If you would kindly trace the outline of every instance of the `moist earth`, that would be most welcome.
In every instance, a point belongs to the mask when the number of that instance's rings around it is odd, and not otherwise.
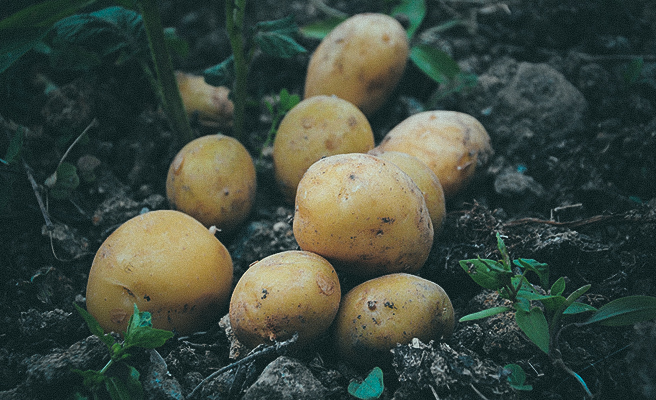
[[[448,52],[465,73],[478,78],[437,85],[410,63],[398,88],[384,107],[370,118],[377,142],[399,121],[422,110],[442,109],[466,112],[480,120],[491,136],[495,155],[465,192],[449,201],[441,234],[437,236],[428,261],[418,274],[441,285],[453,301],[456,317],[504,303],[495,293],[480,289],[464,272],[457,261],[477,257],[498,258],[495,233],[501,233],[512,257],[530,258],[550,264],[552,280],[564,276],[569,291],[589,283],[593,287],[580,301],[598,307],[621,296],[656,294],[656,2],[645,0],[626,2],[615,0],[512,0],[505,2],[428,1],[428,14],[416,38]],[[1,297],[0,310],[0,399],[71,399],[81,382],[72,369],[100,369],[107,361],[106,346],[91,334],[72,304],[84,305],[86,280],[93,256],[104,239],[120,224],[143,211],[168,208],[164,189],[166,170],[179,147],[144,78],[134,66],[103,66],[83,72],[54,70],[40,54],[30,52],[2,76],[0,154],[4,155],[15,130],[25,127],[23,165],[0,165],[0,183],[3,189],[0,240]],[[326,336],[305,352],[288,351],[286,346],[256,350],[254,357],[233,365],[250,353],[234,339],[226,317],[209,330],[184,337],[177,335],[156,351],[140,351],[131,362],[140,370],[146,399],[182,399],[193,393],[197,399],[349,399],[348,382],[365,378],[367,373],[337,359]],[[563,399],[584,397],[581,385],[563,371],[525,337],[508,313],[473,322],[457,323],[452,338],[442,343],[416,341],[393,348],[391,365],[382,365],[386,387],[381,399]],[[310,52],[286,60],[257,55],[249,75],[248,143],[258,168],[258,193],[253,213],[238,233],[225,242],[235,262],[235,283],[251,263],[274,253],[298,248],[291,229],[293,210],[275,189],[270,148],[261,149],[272,119],[264,106],[283,88],[302,95],[305,73],[316,39],[298,38]],[[626,327],[566,327],[560,334],[558,346],[565,364],[581,376],[597,399],[656,397],[655,353],[656,324],[652,321]],[[223,2],[161,1],[164,25],[174,27],[190,44],[190,56],[173,60],[177,69],[198,73],[226,58],[231,50],[223,27]],[[293,15],[300,26],[325,18],[321,4],[349,14],[384,10],[385,1],[277,1],[247,2],[248,24]],[[83,177],[80,187],[60,200],[41,189],[72,142],[94,119],[96,123],[67,156]],[[507,384],[505,364],[520,364],[533,391],[516,392]],[[58,89],[45,92],[34,78],[46,76]],[[359,282],[344,275],[343,293]],[[2,19],[26,4],[0,11]],[[453,20],[461,22],[451,29],[438,29]],[[200,134],[217,133],[194,124]],[[228,365],[227,371],[210,376]]]

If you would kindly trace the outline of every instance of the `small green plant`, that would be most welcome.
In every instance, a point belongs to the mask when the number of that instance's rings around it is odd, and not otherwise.
[[[143,399],[143,389],[139,379],[139,372],[126,362],[132,355],[131,351],[135,348],[153,349],[161,346],[174,335],[171,331],[152,328],[151,316],[150,312],[140,312],[135,303],[134,312],[129,321],[123,342],[118,342],[114,336],[105,333],[93,316],[75,303],[76,308],[87,324],[92,334],[96,336],[107,346],[110,356],[108,363],[101,370],[88,370],[84,371],[77,369],[73,370],[83,377],[83,384],[91,393],[93,399],[101,398],[101,393],[103,386],[113,400],[128,399],[136,400]]]
[[[285,115],[300,102],[300,96],[290,94],[284,87],[280,92],[278,102],[274,104],[273,102],[265,102],[266,107],[272,118],[271,126],[267,134],[267,136],[262,146],[264,148],[272,144],[274,137],[277,132],[277,128]]]
[[[383,373],[380,367],[375,367],[362,382],[351,381],[348,387],[349,394],[358,399],[365,400],[372,400],[380,398],[384,390]]]
[[[205,70],[203,74],[207,83],[214,86],[232,86],[231,95],[234,105],[233,136],[244,143],[244,128],[247,91],[247,81],[250,65],[257,49],[268,55],[283,58],[288,58],[307,51],[293,37],[299,29],[291,16],[279,20],[259,22],[250,30],[246,29],[244,21],[246,6],[246,0],[225,0],[226,27],[232,50],[232,55],[222,62]]]
[[[500,313],[513,311],[516,323],[523,333],[541,350],[549,356],[554,364],[563,369],[580,383],[587,396],[592,397],[591,392],[581,377],[564,363],[558,349],[558,336],[563,327],[562,322],[563,318],[576,314],[591,312],[590,316],[581,322],[571,323],[575,326],[583,326],[595,323],[607,326],[631,325],[638,322],[656,318],[656,297],[646,296],[632,296],[616,299],[597,309],[587,304],[576,301],[590,289],[591,285],[585,285],[565,296],[565,280],[562,276],[554,282],[546,294],[542,294],[527,278],[529,271],[537,275],[541,287],[547,288],[550,282],[548,265],[532,259],[519,258],[511,261],[506,247],[501,235],[497,233],[497,246],[501,257],[499,261],[479,258],[460,261],[461,267],[475,282],[484,288],[497,291],[500,297],[512,301],[512,306],[495,307],[464,316],[459,321],[464,322],[489,317]],[[514,365],[510,370],[509,382],[519,390],[528,390],[528,385],[524,384],[525,376],[520,366]],[[537,301],[541,306],[534,305]]]
[[[425,0],[401,0],[391,3],[396,3],[386,12],[392,16],[402,15],[409,21],[406,30],[408,38],[411,42],[410,61],[428,77],[443,87],[439,94],[440,98],[476,85],[477,79],[475,75],[463,72],[455,61],[446,52],[427,44],[413,40],[426,15],[427,10]],[[334,28],[349,16],[328,8],[325,12],[331,15],[327,19],[302,27],[300,32],[307,37],[321,40]],[[430,28],[431,32],[442,32],[462,23],[459,21],[450,21],[442,25]]]

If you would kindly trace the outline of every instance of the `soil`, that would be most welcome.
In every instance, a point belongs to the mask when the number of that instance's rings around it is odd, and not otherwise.
[[[580,301],[596,306],[627,295],[656,295],[656,3],[649,0],[622,2],[618,0],[557,0],[489,2],[483,1],[431,1],[418,38],[449,52],[463,70],[478,77],[476,86],[462,89],[435,84],[410,63],[399,86],[384,108],[370,118],[378,142],[398,122],[415,112],[436,108],[470,113],[484,124],[492,139],[495,155],[465,192],[447,203],[448,215],[427,262],[418,274],[441,285],[451,297],[457,318],[501,302],[494,294],[481,289],[463,272],[458,260],[498,257],[495,233],[502,234],[512,257],[530,258],[550,264],[552,281],[563,275],[569,292],[588,283],[593,287]],[[0,219],[0,399],[70,399],[82,383],[70,368],[99,369],[106,363],[106,349],[89,331],[72,304],[84,305],[86,281],[95,250],[118,225],[143,211],[167,208],[164,186],[167,169],[179,146],[138,67],[106,65],[83,72],[53,70],[41,54],[29,53],[2,76],[0,155],[4,155],[17,126],[26,128],[22,154],[25,164],[0,165],[0,183],[4,194]],[[456,325],[452,338],[443,343],[414,341],[394,348],[392,364],[382,366],[386,388],[381,399],[563,399],[584,397],[583,388],[527,339],[507,313],[490,318]],[[271,120],[264,105],[283,88],[301,95],[309,56],[319,41],[299,38],[309,53],[284,60],[257,55],[250,74],[247,146],[259,163],[257,205],[239,233],[224,242],[233,256],[236,281],[252,262],[280,251],[298,248],[290,228],[293,210],[276,191],[268,148],[258,157]],[[335,358],[327,337],[305,352],[266,351],[254,360],[208,380],[194,395],[204,399],[349,399],[348,382],[366,377],[366,372]],[[561,332],[558,344],[564,363],[581,376],[597,399],[656,398],[656,325],[653,321],[626,327],[568,327]],[[184,399],[204,378],[247,354],[232,337],[225,317],[210,330],[181,338],[178,334],[155,352],[141,352],[133,362],[139,368],[147,399]],[[176,68],[196,73],[223,60],[230,52],[223,26],[223,2],[165,1],[160,3],[165,26],[174,26],[190,45],[190,57],[175,60]],[[248,2],[248,23],[294,15],[300,26],[326,17],[313,2],[277,1]],[[84,175],[79,187],[63,199],[55,199],[42,188],[72,142],[95,118],[98,123],[66,156]],[[510,389],[503,367],[511,362],[522,366],[533,391],[520,392]],[[383,10],[385,1],[339,1],[325,3],[348,14]],[[59,88],[45,93],[36,76],[45,76]],[[464,22],[443,32],[432,28],[456,19]],[[49,218],[47,224],[36,200],[43,199]],[[216,133],[195,123],[198,134]],[[343,276],[345,288],[355,283]],[[39,186],[36,196],[29,179]]]

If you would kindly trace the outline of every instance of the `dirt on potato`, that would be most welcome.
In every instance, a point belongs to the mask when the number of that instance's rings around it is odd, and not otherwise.
[[[656,295],[656,55],[656,5],[650,0],[623,2],[616,0],[513,0],[505,2],[429,2],[426,18],[411,44],[426,43],[448,53],[464,72],[453,81],[438,85],[409,61],[398,86],[378,111],[368,116],[377,142],[407,116],[431,109],[469,113],[487,129],[495,154],[463,191],[447,201],[442,231],[418,275],[440,285],[452,300],[456,321],[466,314],[502,304],[500,298],[476,285],[461,269],[459,259],[498,258],[495,233],[502,234],[512,258],[529,258],[550,264],[552,280],[565,276],[567,291],[590,283],[592,288],[580,301],[597,307],[625,295]],[[167,169],[180,147],[138,65],[104,65],[80,71],[54,69],[42,53],[30,52],[0,76],[0,157],[5,161],[12,137],[22,131],[22,162],[0,165],[0,399],[68,399],[82,382],[71,369],[101,369],[107,362],[107,347],[91,334],[72,304],[84,305],[87,280],[93,257],[103,241],[122,223],[146,210],[168,209],[165,186]],[[582,387],[527,339],[507,313],[490,318],[455,325],[452,337],[444,342],[411,342],[393,349],[391,363],[383,366],[385,389],[380,399],[583,399]],[[272,122],[264,101],[274,101],[282,88],[302,96],[310,57],[320,41],[298,36],[309,52],[285,60],[257,53],[250,71],[246,146],[256,162],[258,189],[252,211],[242,227],[224,241],[234,261],[234,285],[250,264],[277,252],[299,249],[292,231],[294,210],[277,190],[270,147],[260,151]],[[208,380],[195,393],[195,399],[325,398],[350,400],[349,381],[364,379],[368,372],[338,358],[328,334],[304,351],[270,351]],[[651,321],[628,327],[569,327],[560,332],[559,347],[564,363],[581,377],[598,399],[653,399],[656,388],[654,366],[656,322]],[[184,399],[209,375],[245,356],[250,352],[236,341],[227,317],[204,331],[173,338],[155,352],[141,352],[131,362],[139,369],[146,399]],[[198,74],[230,55],[221,2],[158,1],[165,26],[173,27],[189,44],[189,56],[172,59],[177,70]],[[294,15],[300,27],[328,17],[317,2],[270,0],[246,3],[247,24]],[[94,119],[98,123],[67,152],[65,160],[76,168],[80,184],[61,199],[44,185],[74,140]],[[320,3],[344,13],[385,12],[385,1],[329,1]],[[509,387],[503,367],[511,363],[521,365],[533,390],[519,393]],[[362,281],[340,273],[342,294]],[[32,1],[19,2],[0,8],[1,19]],[[192,123],[199,134],[218,133],[192,117]],[[42,77],[54,85],[46,92]],[[407,15],[396,18],[407,26]]]

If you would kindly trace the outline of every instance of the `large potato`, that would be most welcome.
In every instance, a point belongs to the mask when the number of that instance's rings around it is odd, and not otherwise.
[[[419,270],[427,259],[433,240],[433,228],[423,194],[410,177],[392,163],[370,155],[354,153],[327,157],[313,164],[307,171],[300,182],[297,190],[293,228],[294,235],[301,249],[323,255],[337,268],[352,274],[364,276],[375,276],[395,272],[413,272]]]
[[[385,137],[378,147],[381,151],[399,151],[415,156],[431,168],[438,178],[442,186],[447,199],[451,198],[467,186],[479,166],[486,163],[493,153],[488,133],[478,120],[467,114],[451,111],[427,111],[410,116],[392,129]]]
[[[343,298],[334,323],[334,340],[340,357],[356,364],[371,366],[389,361],[390,350],[398,343],[407,344],[415,337],[427,343],[431,340],[440,340],[450,337],[454,327],[454,309],[448,296],[440,286],[430,281],[410,274],[399,273],[382,276],[365,282],[351,289]]]
[[[256,186],[256,173],[252,159],[245,147],[237,140],[231,137],[219,134],[200,137],[190,142],[180,150],[171,163],[166,182],[166,193],[172,207],[190,215],[208,227],[215,226],[221,230],[221,236],[227,236],[237,228],[249,215],[255,198]]]
[[[286,251],[269,256],[250,266],[237,283],[231,298],[229,315],[232,328],[239,341],[252,348],[260,344],[288,340],[296,331],[299,335],[297,346],[302,348],[316,339],[329,328],[338,310],[341,297],[341,290],[337,275],[331,264],[319,255],[302,251]]]
[[[311,57],[306,78],[304,97],[306,98],[317,95],[335,95],[353,103],[368,115],[380,108],[399,82],[407,62],[409,51],[407,35],[400,23],[393,18],[383,14],[367,13],[352,16],[337,26],[324,38]]]
[[[435,234],[440,231],[446,212],[445,199],[442,187],[437,177],[431,169],[424,163],[415,157],[405,153],[390,151],[385,151],[375,148],[369,152],[369,154],[394,163],[411,178],[423,193],[433,225]]]
[[[273,159],[277,183],[288,202],[293,202],[298,184],[306,170],[315,162],[323,157],[338,154],[361,152],[366,152],[374,148],[374,136],[370,125],[364,114],[356,107],[352,103],[334,96],[315,96],[302,101],[286,114],[279,126],[273,145]]]
[[[188,215],[172,210],[161,210],[146,213],[133,218],[123,224],[105,240],[95,255],[89,275],[86,293],[87,310],[94,316],[105,331],[125,332],[135,302],[141,311],[150,311],[154,328],[174,330],[184,335],[206,328],[221,317],[228,302],[232,285],[233,269],[231,257],[223,244],[210,233],[208,229]]]

